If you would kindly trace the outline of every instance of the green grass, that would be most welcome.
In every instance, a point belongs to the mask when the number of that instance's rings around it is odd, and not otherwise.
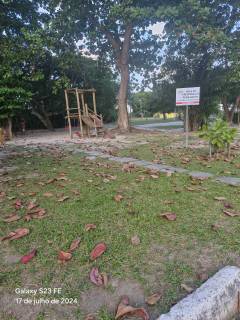
[[[194,148],[196,149],[190,148],[187,149],[182,147],[185,143],[185,139],[183,135],[181,136],[174,134],[159,133],[159,134],[147,139],[147,143],[143,145],[136,145],[136,146],[120,150],[117,156],[131,157],[151,161],[157,160],[160,163],[184,168],[197,171],[205,171],[219,175],[228,175],[239,176],[240,172],[240,154],[239,150],[232,150],[232,156],[229,162],[225,155],[220,153],[218,158],[213,158],[209,161],[208,154],[208,147]],[[196,135],[191,135],[189,142],[198,142],[198,139]],[[189,159],[189,162],[185,163],[185,159]],[[178,147],[175,146],[177,142]]]
[[[7,165],[18,165],[18,170],[9,175],[14,179],[1,184],[6,196],[0,204],[2,217],[13,211],[13,197],[23,200],[25,204],[35,197],[40,206],[47,210],[47,217],[41,220],[19,221],[7,224],[0,222],[1,236],[19,227],[28,227],[31,233],[24,238],[3,244],[4,249],[0,261],[1,273],[1,286],[11,293],[16,286],[24,287],[26,279],[38,287],[62,287],[64,297],[79,298],[79,293],[84,292],[93,287],[88,278],[91,267],[97,266],[113,278],[131,279],[140,283],[144,289],[146,296],[160,290],[164,295],[156,307],[159,313],[167,311],[171,305],[186,294],[181,288],[181,283],[189,282],[193,287],[200,284],[196,273],[206,270],[210,275],[223,265],[236,262],[240,252],[240,217],[228,218],[222,212],[223,204],[213,199],[217,196],[225,196],[234,206],[236,210],[240,210],[239,197],[240,188],[235,188],[210,181],[205,181],[198,185],[193,185],[189,177],[177,174],[170,177],[161,174],[159,179],[153,179],[143,169],[137,169],[130,173],[124,173],[118,164],[100,161],[90,162],[78,156],[61,156],[57,153],[44,153],[34,152],[32,156],[18,157],[9,161]],[[38,247],[38,255],[27,265],[5,263],[5,252],[11,250],[23,256],[34,247]],[[57,262],[58,250],[68,250],[71,241],[80,236],[81,246],[74,252],[72,260],[62,266]],[[104,240],[108,248],[106,253],[95,262],[90,262],[89,255],[95,244]],[[159,217],[160,214],[167,211],[177,212],[177,221],[170,222]],[[45,182],[52,178],[58,177],[64,172],[68,181],[58,181],[42,186],[38,182]],[[118,178],[105,184],[100,174],[114,175]],[[136,233],[140,237],[141,243],[138,247],[132,245],[130,240]],[[83,227],[88,223],[93,223],[98,226],[94,231],[86,232]],[[104,320],[113,317],[102,310],[98,318]],[[118,192],[124,196],[123,200],[118,203],[112,199]],[[63,194],[71,198],[62,203],[56,201]],[[211,231],[211,225],[215,223],[221,224],[219,231]],[[43,197],[45,192],[52,192],[55,196],[51,198]],[[25,179],[31,173],[36,173],[40,176]],[[143,182],[136,181],[140,175],[146,176]],[[186,191],[189,186],[196,188],[196,192]],[[19,213],[24,216],[26,209],[22,208]],[[29,192],[36,192],[36,197],[29,196]],[[81,309],[77,319],[83,319]],[[80,196],[73,193],[76,189],[80,191]],[[16,181],[24,184],[20,187],[16,186]]]
[[[132,118],[130,119],[131,125],[140,125],[156,123],[156,124],[159,123],[165,123],[174,122],[177,120],[175,119],[165,119],[167,120],[162,119],[158,119],[150,117],[148,118]]]

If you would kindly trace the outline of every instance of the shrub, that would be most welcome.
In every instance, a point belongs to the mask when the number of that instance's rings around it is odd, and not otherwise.
[[[219,119],[209,126],[205,124],[199,134],[200,137],[209,142],[209,148],[210,158],[212,155],[212,153],[216,153],[219,151],[227,149],[228,153],[228,156],[230,156],[230,145],[233,141],[236,135],[237,131],[235,128],[233,128],[229,127],[228,123],[222,120],[223,119]]]

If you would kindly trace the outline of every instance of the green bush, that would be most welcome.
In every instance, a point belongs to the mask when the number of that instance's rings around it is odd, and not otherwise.
[[[233,141],[236,135],[237,131],[235,128],[233,128],[229,127],[228,123],[222,120],[223,119],[219,119],[209,126],[207,125],[203,126],[203,127],[199,134],[200,138],[202,138],[207,141],[208,141],[210,149],[210,156],[212,156],[212,153],[216,153],[223,150],[227,149],[228,151],[228,155],[230,155],[230,145]]]

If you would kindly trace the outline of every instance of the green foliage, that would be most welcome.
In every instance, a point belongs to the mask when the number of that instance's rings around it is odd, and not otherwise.
[[[237,132],[236,128],[231,128],[226,122],[221,119],[217,119],[211,126],[204,125],[200,133],[199,132],[199,136],[209,142],[209,145],[214,148],[212,149],[215,151],[223,150],[225,147],[229,147],[230,145],[233,141],[235,137]]]

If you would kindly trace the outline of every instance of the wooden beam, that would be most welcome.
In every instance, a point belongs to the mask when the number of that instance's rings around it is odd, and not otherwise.
[[[96,105],[96,95],[95,91],[92,92],[93,98],[93,103],[94,113],[97,114]]]
[[[71,139],[73,138],[72,131],[71,122],[69,108],[69,103],[67,90],[64,90],[65,94],[66,106],[67,116],[68,120],[69,130],[70,137]]]
[[[79,94],[76,88],[76,94],[77,102],[78,112],[79,122],[81,135],[83,138],[83,127],[82,123],[81,110],[79,96]]]

